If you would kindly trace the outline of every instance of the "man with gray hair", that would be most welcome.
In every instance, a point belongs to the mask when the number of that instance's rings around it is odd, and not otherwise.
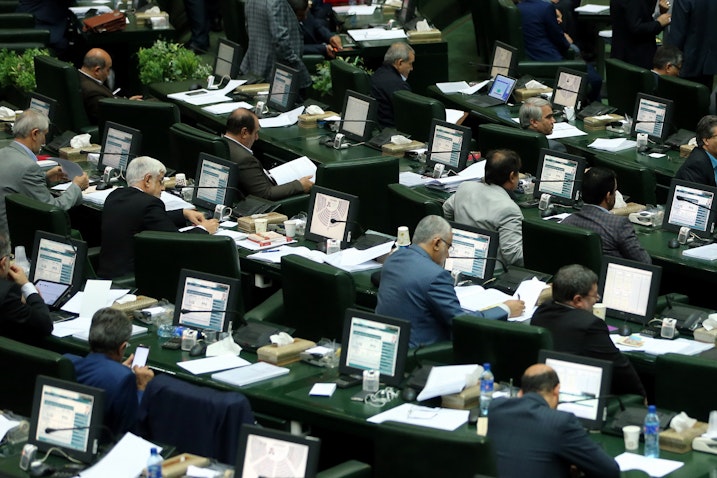
[[[405,42],[396,42],[391,45],[385,54],[383,64],[374,73],[371,78],[371,96],[378,101],[378,121],[382,127],[391,127],[395,125],[392,99],[394,92],[402,90],[411,91],[411,87],[407,82],[407,78],[412,70],[415,59],[415,53],[413,48]]]
[[[50,194],[48,185],[69,179],[59,165],[44,172],[38,165],[36,156],[44,144],[46,135],[49,129],[49,121],[47,117],[36,110],[29,109],[17,116],[13,129],[14,141],[0,151],[0,234],[8,236],[8,228],[5,205],[5,196],[14,193],[19,193],[47,204],[66,210],[82,202],[82,191],[88,187],[89,181],[86,173],[72,179],[72,184],[61,195],[56,197]]]
[[[453,235],[451,226],[443,217],[431,215],[423,218],[418,224],[414,233],[412,245],[398,250],[387,259],[382,269],[376,313],[411,321],[410,347],[428,344],[451,339],[451,324],[454,317],[472,313],[461,308],[454,287],[450,272],[444,268],[445,261],[449,256],[452,246]],[[489,319],[506,320],[508,316],[519,316],[524,309],[524,302],[519,300],[508,300],[502,304],[483,311],[475,311],[475,315]]]
[[[175,232],[186,225],[186,220],[198,227],[192,228],[188,232],[213,234],[218,229],[218,221],[214,219],[207,220],[201,212],[191,209],[167,211],[160,197],[164,188],[163,183],[166,167],[159,161],[145,155],[131,161],[126,171],[127,187],[117,189],[108,196],[102,211],[102,248],[100,254],[98,276],[110,279],[134,273],[134,256],[133,235],[145,230]]]
[[[535,131],[548,136],[552,134],[555,121],[552,104],[548,101],[540,97],[531,97],[524,102],[519,111],[519,117],[520,125],[522,129]],[[565,146],[554,140],[548,138],[548,144],[550,149],[555,151],[566,152]],[[506,148],[511,145],[505,145]]]

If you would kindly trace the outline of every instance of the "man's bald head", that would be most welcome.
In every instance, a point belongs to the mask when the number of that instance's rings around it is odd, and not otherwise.
[[[257,116],[250,110],[243,108],[238,108],[230,114],[226,124],[226,135],[231,138],[239,142],[250,149],[258,138],[260,126]]]
[[[538,393],[544,398],[552,408],[556,408],[558,403],[559,379],[556,372],[549,366],[545,364],[536,364],[529,367],[525,372],[521,380],[521,396],[527,393]]]
[[[92,48],[86,53],[81,70],[85,73],[102,82],[106,81],[107,78],[112,67],[112,59],[108,53],[104,50],[99,48]]]

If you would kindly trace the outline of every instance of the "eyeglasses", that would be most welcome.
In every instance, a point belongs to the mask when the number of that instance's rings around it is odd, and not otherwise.
[[[0,260],[5,259],[3,258],[7,257],[11,263],[13,260],[14,262],[15,258],[14,254],[10,253],[11,254],[7,254],[1,257],[0,256]]]
[[[453,247],[452,243],[445,240],[441,238],[439,238],[439,240],[446,244],[449,253],[452,253],[453,251]]]
[[[595,299],[597,303],[598,302],[602,299],[601,298],[600,294],[596,293],[595,295],[591,294],[586,294],[582,296],[585,297],[589,297]]]

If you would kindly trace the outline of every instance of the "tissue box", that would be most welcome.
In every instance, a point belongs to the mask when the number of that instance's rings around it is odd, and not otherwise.
[[[692,151],[696,146],[688,144],[686,144],[680,146],[680,157],[682,158],[686,158],[690,155]]]
[[[438,42],[442,41],[441,31],[434,28],[426,31],[422,31],[412,30],[407,32],[408,41],[412,44],[421,43],[429,43]]]
[[[717,329],[708,330],[703,327],[700,327],[694,331],[694,340],[707,343],[716,343],[717,335]]]
[[[538,96],[542,94],[551,94],[553,89],[549,88],[540,89],[532,88],[518,88],[514,90],[513,94],[516,100],[517,101],[522,102],[528,98]]]
[[[233,91],[236,93],[245,95],[250,96],[254,96],[260,92],[269,92],[271,84],[267,83],[258,83],[260,84],[242,85],[238,87]]]
[[[184,476],[189,466],[192,465],[199,467],[204,467],[210,464],[210,459],[203,457],[187,453],[183,453],[181,454],[167,459],[162,462],[162,476],[166,478],[174,478]]]
[[[293,343],[287,345],[279,346],[272,344],[261,347],[257,350],[258,360],[281,366],[299,361],[301,352],[302,352],[317,345],[313,342],[305,339],[295,338]]]
[[[391,155],[401,155],[407,151],[421,148],[425,147],[425,143],[413,140],[409,143],[400,145],[391,143],[387,143],[382,146],[382,152]]]
[[[665,430],[659,434],[660,449],[663,450],[683,454],[692,450],[692,442],[694,438],[704,434],[707,430],[709,424],[697,421],[692,428],[679,433],[672,429]]]
[[[247,233],[253,233],[256,231],[254,222],[256,218],[249,216],[237,218],[238,230]],[[281,224],[289,218],[286,215],[275,212],[271,212],[264,215],[260,217],[267,219],[267,225],[277,224]]]
[[[79,161],[87,161],[87,154],[80,153],[82,151],[100,153],[101,151],[101,146],[96,144],[91,144],[90,146],[82,148],[78,148],[66,147],[60,148],[60,158],[69,160],[74,162]]]
[[[446,395],[442,397],[442,407],[454,409],[470,409],[479,405],[480,391],[480,384],[474,386],[465,388],[462,392],[456,394]]]
[[[331,111],[327,111],[323,114],[314,115],[308,114],[303,114],[299,115],[298,120],[298,124],[300,128],[317,128],[317,121],[326,118],[334,116],[340,116],[336,113]]]
[[[613,114],[605,114],[607,115],[594,116],[588,117],[584,119],[584,131],[600,131],[606,129],[607,124],[620,121],[624,119],[621,115]]]

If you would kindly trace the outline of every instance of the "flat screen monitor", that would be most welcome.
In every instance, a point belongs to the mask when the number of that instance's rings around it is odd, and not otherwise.
[[[360,234],[353,234],[353,227],[356,223],[356,219],[358,215],[359,197],[319,186],[312,186],[309,205],[309,212],[305,234],[306,239],[317,242],[321,242],[330,239],[338,240],[345,244],[350,242]]]
[[[309,436],[298,436],[286,432],[250,425],[243,424],[240,430],[235,475],[244,478],[312,478],[316,477],[320,448],[320,439]]]
[[[639,133],[647,133],[650,140],[657,142],[664,142],[669,135],[672,118],[674,111],[674,105],[672,100],[656,97],[642,93],[638,93],[635,105],[631,130],[631,136],[635,137]]]
[[[549,194],[553,203],[572,205],[580,199],[582,182],[586,163],[584,159],[578,156],[546,149],[541,149],[539,159],[534,194],[534,198],[540,198],[542,194]]]
[[[688,227],[694,235],[705,238],[711,237],[714,232],[715,224],[717,188],[709,186],[676,179],[673,179],[668,193],[665,216],[663,223],[663,229],[670,231],[678,232],[681,227]]]
[[[447,271],[456,272],[485,281],[490,280],[493,276],[498,249],[498,233],[454,222],[450,222],[453,234],[451,257],[447,258],[444,267]]]
[[[642,263],[621,258],[604,256],[599,281],[599,292],[607,309],[607,313],[610,317],[627,320],[641,324],[646,324],[653,316],[659,292],[662,268],[655,265]]]
[[[404,25],[414,19],[416,15],[416,0],[402,0],[401,8],[398,12],[398,19],[400,24]]]
[[[87,259],[88,247],[86,242],[42,231],[36,231],[31,260],[30,281],[35,282],[39,280],[52,282],[71,286],[71,292],[82,290],[84,276],[84,270]]]
[[[98,167],[99,171],[104,171],[105,167],[109,166],[120,171],[123,175],[130,160],[139,155],[141,147],[142,133],[138,130],[109,121],[105,123],[104,137],[102,144],[102,152],[99,160]]]
[[[539,362],[544,363],[554,369],[558,376],[560,383],[559,404],[557,408],[560,410],[573,413],[587,429],[600,429],[605,419],[606,409],[606,397],[609,393],[611,385],[613,364],[609,361],[546,350],[541,350],[539,354]]]
[[[195,188],[193,192],[192,203],[199,207],[213,211],[217,205],[232,206],[237,199],[237,193],[233,185],[238,184],[238,177],[239,173],[237,165],[232,161],[204,153],[200,153],[195,178]]]
[[[297,102],[299,91],[298,74],[298,70],[289,67],[280,63],[276,63],[268,97],[267,106],[275,111],[284,112],[291,110]]]
[[[28,109],[33,109],[42,113],[47,116],[51,123],[53,122],[54,118],[54,114],[56,110],[57,106],[57,101],[55,100],[35,92],[30,92],[29,94],[30,98],[29,102]]]
[[[371,137],[377,123],[377,101],[370,97],[351,90],[347,90],[345,96],[342,110],[343,114],[341,119],[339,132],[344,134],[350,141],[363,142],[368,141]]]
[[[514,75],[517,70],[517,49],[514,47],[499,41],[496,41],[494,46],[490,74],[491,78],[495,78],[499,75],[507,76]]]
[[[586,73],[564,68],[559,68],[555,78],[553,93],[551,102],[555,108],[562,109],[566,107],[571,107],[577,110],[580,109],[581,103],[580,103],[585,96],[587,85],[587,75]]]
[[[34,444],[43,452],[55,447],[59,448],[72,457],[86,463],[93,462],[97,454],[104,418],[104,390],[50,377],[39,375],[36,380],[28,439],[28,443]]]
[[[243,55],[243,49],[239,44],[223,38],[219,40],[217,55],[214,67],[214,73],[217,83],[225,78],[234,78],[238,75]]]
[[[364,370],[378,370],[380,374],[380,381],[390,386],[398,386],[402,382],[408,352],[410,333],[410,322],[349,308],[346,312],[343,330],[341,353],[339,365],[339,372],[344,375],[362,376]]]
[[[432,121],[427,148],[427,154],[426,165],[429,170],[433,169],[436,164],[443,164],[446,169],[457,173],[465,169],[470,148],[472,134],[470,128],[453,124],[445,121],[433,119]]]
[[[182,269],[180,273],[175,304],[173,324],[197,329],[224,332],[228,331],[229,327],[238,311],[241,298],[240,280],[186,269]]]

